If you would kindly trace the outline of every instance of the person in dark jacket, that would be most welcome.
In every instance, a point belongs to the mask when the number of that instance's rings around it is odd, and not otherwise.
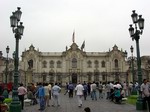
[[[69,96],[69,98],[73,97],[73,95],[74,85],[70,82],[68,86]]]
[[[91,109],[88,107],[87,107],[83,109],[85,110],[83,111],[87,112],[91,112]]]

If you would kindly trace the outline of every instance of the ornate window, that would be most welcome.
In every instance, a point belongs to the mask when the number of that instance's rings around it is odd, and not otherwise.
[[[102,61],[101,63],[101,67],[104,68],[105,66],[105,61]]]
[[[77,68],[77,60],[78,59],[74,58],[72,60],[72,68]]]
[[[33,60],[32,59],[28,61],[28,67],[29,69],[33,68]]]
[[[99,63],[96,59],[94,63],[95,64],[95,68],[98,68],[99,67]]]
[[[115,68],[118,68],[118,60],[116,59],[114,60]]]
[[[57,61],[57,68],[61,68],[61,61]]]
[[[44,68],[48,67],[47,66],[47,62],[45,61],[43,61],[42,66]]]
[[[52,59],[50,62],[50,68],[54,68],[54,61]]]
[[[87,67],[90,68],[92,67],[92,62],[89,60],[87,63]]]

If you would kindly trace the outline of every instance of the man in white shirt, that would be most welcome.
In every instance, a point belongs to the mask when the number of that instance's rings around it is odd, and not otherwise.
[[[56,82],[55,84],[52,88],[51,92],[52,92],[53,101],[53,105],[51,106],[56,106],[54,105],[60,106],[59,94],[61,90],[61,89],[57,84]]]
[[[142,95],[143,100],[144,98],[145,104],[147,102],[148,103],[148,107],[150,111],[150,86],[147,80],[148,79],[143,79],[143,82],[140,89],[141,89]]]
[[[94,80],[92,84],[91,83],[91,88],[92,100],[95,100],[93,99],[97,100],[96,90],[97,86]]]
[[[82,84],[79,83],[76,87],[75,90],[78,100],[78,107],[82,107],[82,100],[83,92],[84,88]]]

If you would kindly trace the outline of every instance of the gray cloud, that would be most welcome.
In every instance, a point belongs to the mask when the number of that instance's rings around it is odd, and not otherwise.
[[[150,33],[148,30],[150,27],[149,23],[150,23],[149,7],[150,1],[148,0],[144,0],[144,2],[140,0],[123,0],[125,1],[119,0],[15,0],[17,1],[9,0],[0,0],[1,4],[0,8],[0,12],[1,16],[0,21],[1,26],[0,35],[1,40],[0,43],[0,48],[5,56],[5,49],[8,44],[11,47],[9,56],[14,51],[15,47],[15,39],[10,27],[9,18],[12,12],[16,10],[16,7],[20,6],[23,13],[21,19],[24,23],[25,28],[24,35],[20,41],[20,53],[26,49],[32,44],[37,48],[44,52],[48,52],[55,51],[61,52],[65,49],[66,45],[70,46],[72,42],[72,34],[75,29],[75,39],[76,43],[80,46],[85,39],[86,46],[85,44],[86,51],[92,52],[95,51],[107,51],[112,48],[114,44],[118,45],[119,49],[127,50],[130,56],[130,47],[132,44],[135,48],[135,41],[132,41],[129,35],[128,29],[131,22],[132,24],[131,15],[133,9],[137,10],[137,14],[142,14],[145,20],[145,28],[140,40],[140,45],[141,55],[149,55],[148,46],[149,48],[149,37]],[[136,51],[134,54],[136,55]]]

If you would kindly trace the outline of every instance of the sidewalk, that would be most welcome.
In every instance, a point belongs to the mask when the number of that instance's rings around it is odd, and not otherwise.
[[[108,100],[104,99],[99,99],[96,101],[91,99],[89,95],[87,98],[87,100],[83,100],[83,105],[80,109],[77,104],[77,99],[75,95],[73,98],[69,98],[68,95],[67,93],[67,95],[63,95],[63,93],[60,94],[61,99],[60,100],[61,103],[60,107],[51,107],[53,106],[48,107],[43,111],[41,112],[83,112],[83,111],[85,107],[89,107],[91,108],[91,112],[147,112],[145,111],[137,111],[135,106],[134,105],[124,104],[116,104]],[[39,107],[39,104],[36,105],[26,106],[25,105],[25,109],[21,112],[38,112],[39,110],[38,111]],[[52,106],[52,102],[50,99],[50,103]]]

